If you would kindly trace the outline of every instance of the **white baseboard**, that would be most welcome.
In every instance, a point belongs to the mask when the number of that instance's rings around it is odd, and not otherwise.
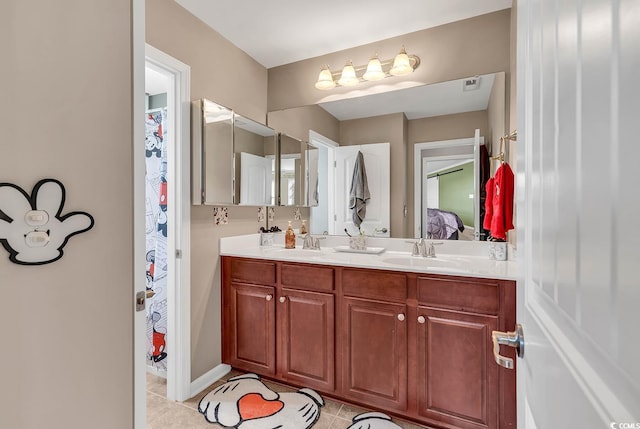
[[[220,364],[201,376],[195,380],[191,382],[191,392],[190,397],[194,397],[215,382],[231,371],[231,366],[226,364]]]

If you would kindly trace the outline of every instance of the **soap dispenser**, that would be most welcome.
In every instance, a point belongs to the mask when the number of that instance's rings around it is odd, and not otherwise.
[[[287,229],[285,233],[285,248],[288,249],[294,249],[295,247],[295,234],[292,227],[291,222],[292,221],[288,221],[288,225]]]

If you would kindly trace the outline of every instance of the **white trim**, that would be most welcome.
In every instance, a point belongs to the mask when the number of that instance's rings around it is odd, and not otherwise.
[[[144,140],[145,78],[144,43],[145,37],[145,0],[132,0],[131,7],[131,33],[132,39],[131,53],[132,69],[132,146],[131,150],[133,170],[133,237],[132,241],[133,249],[133,289],[132,293],[133,329],[133,421],[134,429],[146,429],[146,316],[145,311],[135,312],[135,293],[146,291],[145,230],[145,155]]]
[[[168,109],[173,111],[175,115],[167,115],[176,123],[169,124],[169,132],[173,134],[175,144],[169,145],[168,150],[169,167],[168,172],[168,208],[167,217],[169,225],[167,243],[169,275],[167,285],[168,310],[167,327],[167,348],[173,352],[167,362],[167,398],[171,400],[183,401],[191,397],[190,380],[191,376],[190,335],[190,177],[190,67],[174,58],[147,44],[145,52],[146,63],[170,78],[173,91],[168,91],[167,98]],[[177,250],[181,252],[181,257],[176,257]]]
[[[414,145],[414,220],[414,238],[421,238],[422,222],[422,159],[421,154],[422,150],[446,147],[465,146],[470,146],[475,147],[475,137],[449,140],[418,143]]]
[[[312,130],[309,130],[309,141],[312,146],[318,146],[312,142],[316,141],[315,142],[327,147],[334,148],[340,145],[336,142]]]
[[[231,366],[226,364],[220,364],[215,367],[192,382],[190,388],[192,397],[198,394],[211,385],[220,379],[231,371]]]
[[[334,149],[340,146],[338,143],[310,129],[309,132],[309,144],[315,147],[322,146],[328,148],[328,155],[327,159],[328,165],[327,190],[333,190],[335,186],[334,184],[335,180],[335,156]],[[330,217],[335,215],[335,198],[327,198],[327,223],[328,233],[331,235],[335,235],[335,224]]]

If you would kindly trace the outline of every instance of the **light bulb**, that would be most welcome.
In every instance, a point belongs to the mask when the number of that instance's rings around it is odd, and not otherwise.
[[[411,66],[409,58],[406,52],[404,46],[398,55],[397,54],[394,60],[393,66],[389,73],[392,75],[397,76],[405,75],[413,72],[413,67]]]
[[[322,90],[326,90],[334,88],[336,85],[334,81],[331,73],[328,66],[325,66],[321,71],[318,77],[318,79],[315,85],[316,88]]]
[[[344,67],[342,71],[341,76],[338,82],[341,86],[351,86],[355,85],[359,83],[359,79],[357,78],[356,73],[351,61],[349,61]]]
[[[385,78],[385,73],[383,72],[381,62],[376,54],[369,62],[365,74],[364,72],[363,78],[368,81],[375,81],[380,80]]]

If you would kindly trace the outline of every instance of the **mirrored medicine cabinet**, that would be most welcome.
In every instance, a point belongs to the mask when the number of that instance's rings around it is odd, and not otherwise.
[[[192,204],[197,205],[291,206],[317,206],[313,185],[317,187],[318,168],[317,149],[300,140],[287,135],[236,113],[231,109],[205,99],[192,101]]]

